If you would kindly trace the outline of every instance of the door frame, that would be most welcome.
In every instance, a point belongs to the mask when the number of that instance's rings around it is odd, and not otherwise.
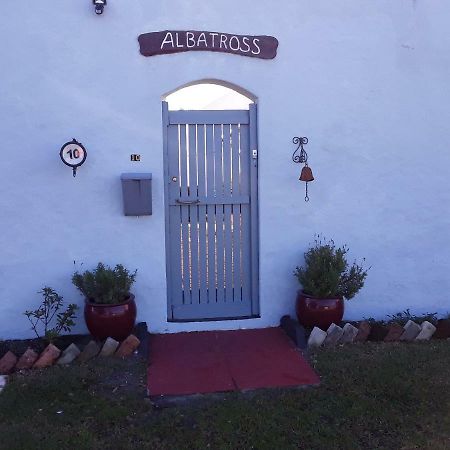
[[[209,321],[242,320],[260,318],[259,281],[260,266],[259,261],[259,250],[260,246],[259,239],[259,160],[258,138],[257,105],[253,103],[249,105],[249,143],[250,151],[252,155],[256,153],[256,157],[250,158],[250,199],[257,199],[256,205],[252,204],[250,208],[251,232],[250,254],[251,276],[251,304],[252,314],[247,317],[210,318],[193,320],[189,319],[175,319],[171,318],[172,313],[171,304],[171,288],[172,290],[169,250],[170,246],[169,233],[170,229],[169,216],[169,186],[170,182],[169,171],[168,138],[169,116],[168,102],[162,101],[163,152],[163,167],[164,201],[165,243],[166,289],[167,322],[200,322]]]

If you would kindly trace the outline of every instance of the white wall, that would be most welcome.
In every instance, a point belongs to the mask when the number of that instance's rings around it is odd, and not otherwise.
[[[38,304],[37,290],[47,284],[58,290],[69,301],[83,301],[70,282],[74,260],[88,269],[100,261],[112,264],[119,262],[140,272],[135,288],[141,320],[147,321],[152,332],[275,325],[283,314],[293,312],[296,283],[292,272],[315,233],[321,232],[339,243],[348,243],[355,258],[365,256],[372,268],[363,291],[347,305],[346,318],[377,317],[409,308],[414,312],[445,312],[450,310],[450,239],[450,191],[447,180],[450,174],[450,34],[448,30],[450,3],[446,0],[286,0],[280,3],[271,0],[214,2],[175,0],[110,0],[103,16],[94,15],[90,0],[1,1],[0,6],[0,133],[1,140],[0,179],[0,338],[30,336],[28,323],[22,312]],[[183,324],[166,324],[163,169],[161,95],[186,83],[203,78],[223,79],[241,86],[259,97],[261,320]],[[199,29],[245,34],[269,34],[280,40],[278,57],[271,62],[225,54],[197,52],[148,58],[139,55],[137,35],[167,29]],[[144,218],[123,217],[119,176],[126,171],[153,172],[154,215]],[[316,179],[310,186],[310,203],[303,202],[304,186],[297,179],[300,168],[291,162],[292,136],[307,135],[311,141],[307,148]],[[88,149],[88,158],[75,179],[57,156],[62,143],[76,137]],[[142,163],[130,163],[130,153],[141,153]],[[82,317],[76,331],[85,330]]]

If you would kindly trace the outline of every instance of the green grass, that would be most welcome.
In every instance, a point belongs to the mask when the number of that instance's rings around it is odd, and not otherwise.
[[[396,344],[369,343],[319,351],[309,356],[322,378],[321,387],[306,389],[268,390],[210,396],[176,403],[171,407],[156,409],[145,398],[145,364],[136,359],[132,362],[106,359],[99,364],[76,365],[66,368],[55,367],[45,371],[13,376],[10,383],[0,396],[0,448],[9,449],[180,449],[188,448],[241,449],[294,449],[450,449],[450,341],[433,341],[428,343]]]

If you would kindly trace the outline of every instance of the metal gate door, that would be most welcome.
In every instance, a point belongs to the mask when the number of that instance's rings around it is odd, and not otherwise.
[[[258,290],[257,163],[256,128],[256,105],[251,105],[250,110],[224,111],[168,111],[167,103],[163,102],[163,114],[165,138],[166,184],[166,235],[168,294],[168,320],[176,321],[214,320],[253,317],[259,314]]]

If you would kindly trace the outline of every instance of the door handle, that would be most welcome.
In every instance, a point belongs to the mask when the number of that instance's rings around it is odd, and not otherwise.
[[[190,201],[184,201],[177,199],[176,198],[176,203],[183,205],[194,205],[200,203],[200,200]]]

